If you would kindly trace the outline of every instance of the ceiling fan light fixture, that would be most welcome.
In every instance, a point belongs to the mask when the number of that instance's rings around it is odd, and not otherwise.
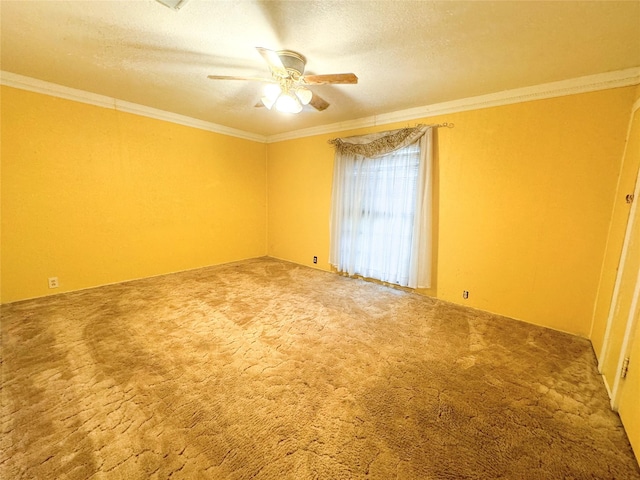
[[[264,96],[261,99],[262,102],[267,109],[271,109],[276,102],[279,96],[281,95],[282,91],[281,87],[277,84],[269,84],[265,86],[263,92]]]
[[[278,111],[286,113],[299,113],[302,111],[303,107],[297,97],[290,92],[283,92],[278,98],[275,103],[275,107]]]
[[[312,98],[313,94],[309,89],[302,87],[300,87],[295,90],[296,95],[302,104],[303,105],[308,105],[310,102]]]

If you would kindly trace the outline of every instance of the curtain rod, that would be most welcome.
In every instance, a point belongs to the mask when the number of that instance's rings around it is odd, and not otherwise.
[[[419,123],[412,126],[408,125],[405,128],[391,131],[392,132],[398,132],[411,130],[416,129],[423,127],[440,128],[440,127],[447,128],[454,128],[454,123],[445,122],[438,124],[423,124]],[[341,143],[343,139],[339,138],[333,138],[328,140],[327,143],[335,145]],[[378,132],[370,135],[389,133],[390,132]],[[353,137],[345,137],[348,138],[355,138]]]
[[[455,124],[448,122],[444,122],[446,123],[434,124],[416,124],[416,127],[427,126],[435,128],[454,128]]]

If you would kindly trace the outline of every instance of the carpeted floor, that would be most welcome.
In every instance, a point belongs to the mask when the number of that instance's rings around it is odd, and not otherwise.
[[[2,389],[0,475],[1,479],[201,479],[640,479],[640,472],[617,415],[611,411],[589,341],[413,294],[272,259],[263,258],[2,306]]]

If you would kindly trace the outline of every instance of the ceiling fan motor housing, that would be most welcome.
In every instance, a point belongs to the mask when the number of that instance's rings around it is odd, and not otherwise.
[[[291,51],[287,50],[283,50],[276,53],[281,60],[283,65],[287,71],[296,73],[298,77],[303,75],[306,62],[306,58],[302,55],[296,52]]]

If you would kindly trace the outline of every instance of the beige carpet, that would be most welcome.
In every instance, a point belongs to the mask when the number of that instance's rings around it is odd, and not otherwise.
[[[276,260],[264,258],[2,306],[2,392],[0,474],[1,479],[187,479],[640,479],[640,472],[617,415],[611,411],[589,341],[409,293]]]

